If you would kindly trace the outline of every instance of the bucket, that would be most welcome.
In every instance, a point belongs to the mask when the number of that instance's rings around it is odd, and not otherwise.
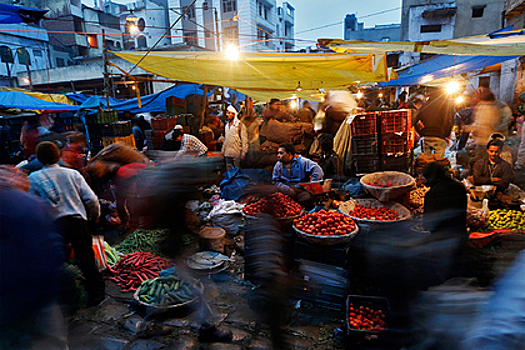
[[[220,253],[224,253],[225,243],[225,238],[226,232],[224,229],[217,227],[206,226],[201,229],[199,233],[200,241],[200,249],[207,251],[215,251]]]

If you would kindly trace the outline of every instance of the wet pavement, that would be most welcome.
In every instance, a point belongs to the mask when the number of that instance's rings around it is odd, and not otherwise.
[[[197,322],[198,310],[196,306],[154,313],[134,301],[132,293],[122,293],[119,288],[112,280],[106,279],[106,300],[97,307],[79,309],[69,317],[69,346],[71,350],[150,350],[163,349],[174,350],[207,349],[252,349],[257,350],[272,349],[269,327],[260,324],[257,314],[250,308],[248,301],[250,292],[255,286],[243,279],[243,257],[235,254],[233,263],[226,270],[216,274],[198,277],[204,286],[204,296],[215,315],[213,320],[221,330],[231,330],[233,337],[232,343],[200,343],[198,337],[200,324]],[[288,344],[293,349],[343,349],[344,313],[326,309],[303,301],[291,314],[284,330]]]

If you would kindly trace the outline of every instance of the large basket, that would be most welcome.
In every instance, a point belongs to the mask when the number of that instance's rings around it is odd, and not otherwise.
[[[385,202],[392,198],[395,198],[415,188],[416,183],[414,178],[406,173],[391,171],[386,171],[384,172],[378,172],[366,175],[361,178],[360,182],[366,190],[380,201]],[[376,181],[384,183],[391,182],[392,186],[388,187],[378,187],[370,185],[370,184]]]
[[[326,246],[337,245],[342,245],[346,244],[351,241],[354,237],[359,231],[358,225],[356,222],[356,227],[354,231],[345,235],[333,236],[322,236],[309,234],[296,228],[293,224],[293,229],[295,230],[299,237],[311,244],[326,245]]]
[[[362,223],[370,223],[389,224],[407,220],[411,218],[411,214],[409,210],[399,203],[393,202],[382,203],[375,199],[369,199],[366,198],[362,199],[352,199],[341,204],[340,203],[339,210],[340,212],[352,218],[354,221]],[[386,207],[394,210],[400,215],[400,219],[391,221],[379,220],[364,219],[352,216],[353,215],[348,214],[355,209],[356,203],[364,206],[381,207]]]

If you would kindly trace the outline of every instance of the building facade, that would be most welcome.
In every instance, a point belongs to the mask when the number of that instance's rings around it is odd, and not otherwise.
[[[344,21],[344,40],[353,40],[376,41],[399,41],[401,36],[399,23],[395,24],[376,25],[370,28],[364,28],[364,23],[359,21],[355,14],[347,14]]]
[[[232,44],[240,47],[242,51],[291,51],[295,45],[294,38],[295,8],[288,2],[283,2],[279,7],[275,0],[254,0],[250,1],[238,0],[198,0],[193,7],[188,10],[181,21],[181,27],[172,29],[172,38],[181,38],[187,45],[199,46],[209,50],[220,50]],[[189,0],[170,0],[170,22],[174,23],[193,1]]]

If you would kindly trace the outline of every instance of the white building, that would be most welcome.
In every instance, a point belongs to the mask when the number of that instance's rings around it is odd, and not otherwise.
[[[50,68],[50,53],[49,38],[46,30],[35,26],[24,24],[0,24],[0,85],[7,86],[29,85],[29,81],[21,82],[17,82],[17,73],[38,70],[44,70]]]
[[[171,45],[171,39],[169,34],[163,37],[170,27],[169,16],[168,0],[140,0],[124,5],[118,4],[110,0],[104,2],[104,8],[106,12],[120,17],[121,31],[123,35],[125,50],[146,49],[153,47],[156,43],[158,48]],[[136,20],[127,20],[134,16]]]
[[[238,0],[198,0],[193,7],[189,9],[181,21],[181,27],[175,27],[172,31],[172,39],[179,38],[186,43],[212,50],[222,49],[231,44],[237,45],[244,51],[279,51],[292,50],[294,46],[294,15],[295,9],[289,2],[283,2],[281,6],[277,6],[276,0],[254,0],[250,1]],[[193,1],[191,0],[170,0],[170,22],[174,23]]]

